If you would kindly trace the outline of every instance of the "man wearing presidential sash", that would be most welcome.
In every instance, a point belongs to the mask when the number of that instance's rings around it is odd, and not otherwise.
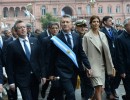
[[[75,82],[75,77],[76,71],[80,69],[80,67],[79,65],[83,63],[85,65],[86,69],[85,69],[87,73],[86,76],[87,78],[87,74],[89,76],[91,76],[91,67],[89,63],[88,59],[84,52],[82,48],[82,43],[79,35],[74,32],[71,32],[72,24],[71,18],[70,16],[65,14],[64,17],[63,15],[60,22],[62,30],[55,36],[54,35],[51,39],[51,49],[52,51],[50,57],[51,58],[49,68],[50,66],[50,78],[54,77],[55,76],[59,76],[60,78],[59,83],[60,81],[60,87],[62,87],[63,91],[65,91],[66,96],[66,100],[75,100],[74,85],[76,81]],[[61,91],[60,93],[62,93]]]

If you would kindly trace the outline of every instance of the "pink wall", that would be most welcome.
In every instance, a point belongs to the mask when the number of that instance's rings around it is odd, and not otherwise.
[[[36,18],[36,21],[35,19],[34,24],[35,28],[41,28],[40,19],[41,15],[42,17],[41,9],[44,4],[46,8],[47,13],[48,12],[54,13],[53,12],[53,8],[56,8],[57,10],[57,15],[58,17],[61,16],[61,12],[64,7],[70,7],[70,8],[72,11],[72,16],[78,16],[78,18],[89,18],[91,15],[92,14],[88,15],[86,9],[86,8],[89,3],[90,5],[89,0],[1,0],[0,7],[0,15],[3,15],[3,8],[6,7],[7,7],[9,10],[11,6],[12,7],[15,9],[17,7],[19,7],[21,11],[21,8],[26,6],[28,3],[32,3],[32,5],[33,13]],[[97,2],[95,4],[94,9],[94,13],[102,18],[104,16],[109,15],[113,16],[114,20],[120,19],[121,24],[122,23],[124,19],[130,16],[130,12],[129,15],[126,11],[126,5],[129,4],[130,4],[130,0],[96,0]],[[26,17],[21,14],[19,16],[15,18],[16,17],[7,17],[5,21],[5,23],[7,23],[13,25],[16,19],[21,19],[27,21],[25,22],[30,22],[30,18]],[[108,14],[107,9],[108,5],[110,5],[112,9],[112,13],[110,14]],[[99,14],[98,12],[98,8],[100,5],[103,9],[103,13]],[[118,13],[116,13],[116,6],[119,5],[120,7],[120,12]],[[82,14],[80,15],[78,15],[78,7],[81,7],[81,10]],[[1,21],[3,21],[2,19]]]

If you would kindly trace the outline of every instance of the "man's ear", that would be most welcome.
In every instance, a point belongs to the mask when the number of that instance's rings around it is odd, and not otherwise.
[[[106,21],[105,21],[102,23],[106,25]]]

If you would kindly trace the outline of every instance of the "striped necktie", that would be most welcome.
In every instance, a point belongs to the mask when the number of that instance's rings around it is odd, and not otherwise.
[[[23,41],[24,45],[25,53],[28,59],[30,60],[30,55],[31,55],[28,47],[26,43],[28,41],[24,40]]]
[[[71,41],[69,35],[70,34],[66,34],[67,42],[69,47],[72,49],[72,46]]]
[[[110,28],[108,31],[110,36],[112,37],[112,32]]]

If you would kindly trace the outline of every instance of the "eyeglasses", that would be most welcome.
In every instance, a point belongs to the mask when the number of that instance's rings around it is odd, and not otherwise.
[[[17,29],[23,29],[27,27],[25,26],[20,26],[22,27],[17,27]]]

